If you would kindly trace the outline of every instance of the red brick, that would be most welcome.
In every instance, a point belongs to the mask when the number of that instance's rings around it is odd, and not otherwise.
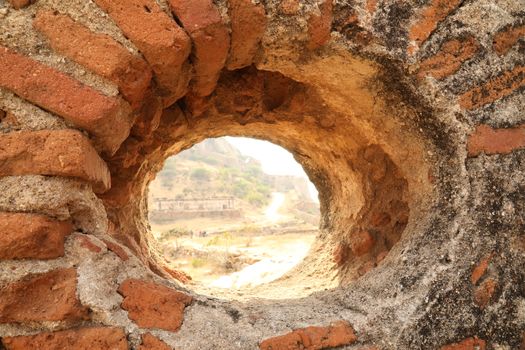
[[[309,41],[307,45],[308,49],[312,50],[324,46],[330,39],[332,19],[332,15],[333,5],[332,0],[324,0],[319,6],[319,14],[315,13],[311,14],[308,20],[308,25]]]
[[[143,335],[142,336],[142,343],[139,347],[138,350],[171,350],[171,348],[165,343],[151,334],[152,333],[147,333]]]
[[[262,350],[315,350],[326,349],[354,343],[357,339],[353,329],[347,321],[339,321],[327,327],[309,327],[295,330],[290,333],[264,340],[259,347]]]
[[[418,77],[422,78],[427,75],[430,75],[439,80],[447,77],[457,72],[463,63],[473,57],[478,51],[480,46],[474,37],[470,36],[462,39],[453,39],[446,42],[442,45],[439,52],[435,55],[421,62]]]
[[[455,343],[443,346],[440,350],[485,350],[486,348],[486,342],[483,340],[475,337],[473,338],[468,338],[458,343]]]
[[[76,271],[73,267],[68,269],[60,269],[45,273],[25,276],[22,280],[5,285],[0,288],[0,319],[0,323],[43,321],[78,321],[88,319],[88,310],[80,304],[76,294],[77,279]]]
[[[211,0],[170,0],[169,2],[172,10],[176,16],[182,23],[191,38],[193,42],[193,57],[192,61],[194,68],[194,76],[191,84],[191,88],[194,93],[200,96],[207,96],[212,93],[217,83],[221,71],[225,64],[228,54],[230,43],[230,39],[228,29],[224,23],[218,10]]]
[[[479,261],[481,262],[473,269],[473,270],[471,274],[471,282],[474,286],[479,280],[485,273],[488,268],[490,262],[492,258],[492,254]]]
[[[371,250],[375,243],[374,237],[367,231],[359,231],[354,233],[351,237],[351,241],[350,246],[352,251],[354,255],[359,256],[366,254]]]
[[[16,10],[29,6],[32,2],[32,0],[9,0],[10,3],[13,8],[18,9]]]
[[[104,239],[101,240],[106,244],[107,248],[120,258],[121,260],[126,261],[129,259],[129,255],[126,253],[125,249],[118,244],[108,240]]]
[[[416,47],[419,47],[423,42],[427,40],[430,34],[437,28],[438,24],[446,18],[451,12],[455,10],[462,0],[431,0],[428,6],[421,10],[417,20],[411,27],[409,31],[409,40],[415,41]],[[408,50],[413,52],[413,48]]]
[[[468,91],[459,97],[459,102],[460,106],[468,110],[472,110],[493,102],[501,98],[509,95],[519,88],[525,86],[525,66],[516,66],[513,70],[504,72],[496,78],[492,79],[480,86]]]
[[[474,299],[477,305],[482,309],[486,307],[492,299],[494,293],[498,286],[498,281],[493,278],[488,278],[480,284],[474,291]]]
[[[154,71],[156,79],[160,87],[165,107],[171,105],[186,93],[188,84],[191,77],[191,66],[186,62],[192,49],[190,39],[183,29],[179,27],[175,21],[166,14],[154,0],[95,0],[96,4],[102,8],[113,19],[123,32],[136,46],[141,52]]]
[[[51,11],[39,11],[33,23],[34,27],[46,36],[54,50],[70,58],[74,61],[84,66],[93,72],[115,83],[126,100],[135,108],[139,107],[150,84],[152,73],[147,63],[140,57],[133,55],[124,47],[108,35],[95,33],[91,31],[86,27],[76,22],[68,16]]]
[[[515,150],[525,147],[525,124],[514,128],[502,129],[494,129],[487,125],[479,125],[471,135],[469,136],[467,144],[468,156],[473,157],[483,153],[490,155],[493,154],[507,154]]]
[[[525,36],[525,25],[517,25],[515,26],[511,26],[501,31],[496,34],[493,40],[493,47],[496,52],[500,55],[504,55],[517,43],[519,39]]]
[[[69,349],[82,350],[129,350],[125,332],[120,328],[93,327],[95,328],[83,328],[54,332],[47,332],[29,336],[7,337],[2,339],[6,350],[65,350]]]
[[[102,248],[94,243],[89,236],[90,235],[80,235],[75,238],[80,242],[80,246],[94,253],[100,253],[102,250]]]
[[[58,221],[43,215],[24,213],[0,213],[0,259],[54,259],[64,255],[64,245],[65,237],[69,235],[73,230],[71,223],[66,221]]]
[[[106,164],[100,157],[89,141],[81,132],[74,130],[43,130],[41,131],[29,131],[13,132],[0,135],[0,165],[0,176],[33,174],[70,177],[80,178],[92,184],[95,192],[103,192],[110,188],[110,174]]]
[[[132,124],[130,107],[126,102],[118,98],[105,96],[93,89],[50,67],[0,46],[0,86],[12,91],[21,97],[41,107],[58,115],[77,126],[89,132],[95,137],[96,145],[112,155],[128,135]]]
[[[229,0],[229,13],[231,25],[231,44],[230,51],[226,67],[230,70],[239,69],[251,65],[259,47],[259,44],[265,32],[267,21],[264,6],[253,4],[252,0]]]
[[[177,331],[182,324],[185,307],[189,305],[192,301],[192,297],[183,293],[159,284],[133,279],[128,279],[121,284],[118,291],[124,298],[121,307],[128,311],[129,318],[135,322],[139,327],[146,328],[158,328],[170,331]]]

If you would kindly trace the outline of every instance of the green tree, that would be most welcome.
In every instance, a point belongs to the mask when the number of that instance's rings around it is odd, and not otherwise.
[[[210,172],[207,170],[203,168],[198,168],[196,169],[195,169],[191,172],[190,177],[192,180],[201,181],[209,181],[211,176]]]

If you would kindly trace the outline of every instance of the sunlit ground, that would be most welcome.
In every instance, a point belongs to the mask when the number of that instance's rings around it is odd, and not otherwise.
[[[170,258],[170,267],[186,272],[195,280],[212,287],[236,289],[258,285],[272,281],[280,277],[303,259],[307,253],[315,237],[312,231],[305,233],[288,233],[272,235],[258,235],[234,236],[230,234],[218,234],[208,237],[183,237],[166,242],[166,250],[169,259],[170,252],[178,253],[176,259]],[[188,250],[188,254],[183,253]]]

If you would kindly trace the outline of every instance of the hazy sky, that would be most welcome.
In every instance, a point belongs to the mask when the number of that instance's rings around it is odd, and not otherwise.
[[[281,147],[267,141],[241,137],[226,137],[227,141],[238,149],[243,155],[252,157],[261,162],[264,172],[271,175],[290,175],[307,177],[302,168],[295,160],[290,152]]]

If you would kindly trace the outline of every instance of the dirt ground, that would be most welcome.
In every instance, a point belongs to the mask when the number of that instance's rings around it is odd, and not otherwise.
[[[210,287],[240,289],[247,287],[252,287],[270,282],[280,277],[301,261],[306,255],[315,237],[314,233],[310,231],[300,233],[291,233],[266,235],[250,234],[240,236],[229,233],[216,234],[205,237],[193,237],[187,236],[161,241],[161,247],[165,257],[169,262],[172,268],[183,271],[191,276],[194,281]]]

